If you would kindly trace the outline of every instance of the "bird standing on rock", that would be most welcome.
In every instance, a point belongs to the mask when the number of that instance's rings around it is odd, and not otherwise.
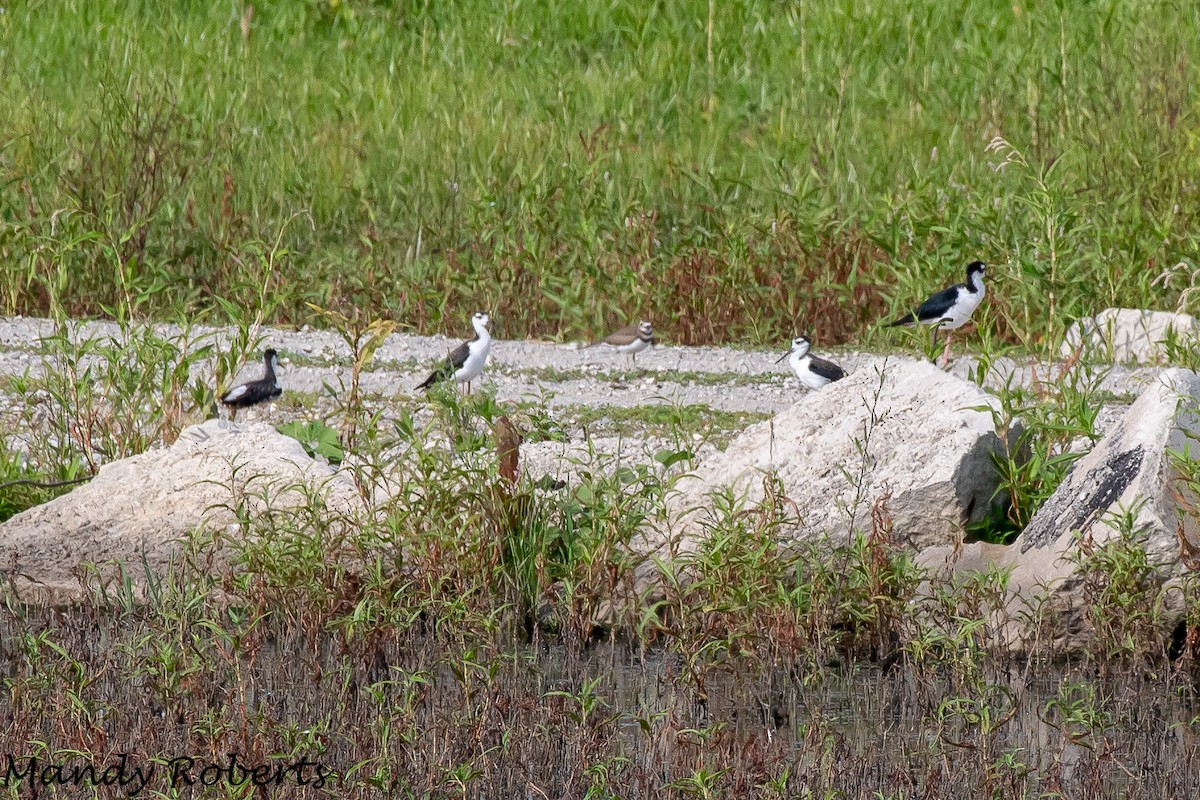
[[[790,351],[779,358],[776,363],[789,357],[789,364],[800,383],[813,391],[818,390],[832,382],[842,379],[847,375],[842,368],[832,362],[810,354],[811,343],[805,336],[793,338]]]
[[[966,269],[967,282],[951,286],[931,296],[913,313],[906,314],[888,325],[892,327],[917,323],[933,323],[931,346],[935,348],[938,330],[947,330],[946,345],[938,366],[945,367],[949,359],[952,331],[961,327],[967,322],[983,300],[985,293],[984,277],[986,269],[984,262],[974,260]]]
[[[276,349],[266,349],[264,353],[264,370],[262,378],[234,386],[220,398],[220,402],[231,409],[230,421],[234,420],[238,408],[252,406],[279,397],[283,391],[278,381],[279,362]]]
[[[465,390],[469,395],[471,382],[480,376],[486,363],[492,339],[488,329],[490,318],[486,313],[478,312],[473,315],[472,325],[476,335],[470,340],[465,341],[452,351],[447,357],[417,388],[426,390],[435,383],[452,378],[460,385],[465,385]]]

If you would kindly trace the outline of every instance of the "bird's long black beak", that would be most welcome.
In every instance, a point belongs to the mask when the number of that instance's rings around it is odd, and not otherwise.
[[[784,353],[775,363],[779,363],[789,356],[791,352],[790,349],[789,351]]]

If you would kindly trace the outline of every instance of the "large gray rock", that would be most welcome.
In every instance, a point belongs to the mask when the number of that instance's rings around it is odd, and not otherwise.
[[[923,552],[917,560],[944,578],[998,568],[1010,570],[1008,610],[994,628],[1006,646],[1020,651],[1044,644],[1059,652],[1082,651],[1094,641],[1086,596],[1088,577],[1081,567],[1081,543],[1091,552],[1115,541],[1120,535],[1118,520],[1122,513],[1132,514],[1132,528],[1138,532],[1151,564],[1157,568],[1159,587],[1170,585],[1186,567],[1181,564],[1181,548],[1191,555],[1200,547],[1200,521],[1195,513],[1197,499],[1182,482],[1168,454],[1173,451],[1195,459],[1200,458],[1199,376],[1190,370],[1168,369],[1128,410],[1123,418],[1092,450],[1076,462],[1071,472],[1010,547],[977,543],[960,548],[937,547]],[[1033,610],[1049,611],[1050,628],[1026,623],[1039,617]],[[1168,603],[1179,594],[1167,592]]]
[[[75,601],[86,590],[78,578],[86,565],[95,565],[100,581],[108,582],[123,575],[139,587],[145,583],[147,571],[161,577],[179,557],[185,537],[201,528],[237,536],[240,530],[232,508],[241,503],[252,516],[270,510],[284,513],[308,502],[306,495],[320,498],[330,516],[354,515],[362,507],[352,481],[326,464],[313,461],[298,442],[261,423],[235,424],[214,419],[185,429],[173,445],[104,465],[92,481],[46,504],[26,510],[0,526],[0,571],[26,599],[54,604]]]
[[[704,507],[711,504],[710,494],[728,486],[754,504],[764,498],[764,477],[776,475],[799,520],[791,535],[804,538],[871,530],[872,505],[885,502],[896,539],[918,548],[939,544],[956,545],[962,542],[964,523],[986,514],[999,480],[990,454],[1005,447],[988,409],[996,407],[997,400],[972,383],[943,372],[929,362],[893,358],[881,367],[863,369],[804,398],[771,420],[754,425],[678,484],[679,494],[672,500],[675,521],[654,545],[679,536],[681,548],[690,549],[703,534]]]
[[[1109,308],[1092,317],[1081,319],[1071,326],[1060,349],[1062,355],[1067,358],[1082,346],[1084,354],[1104,360],[1119,362],[1165,363],[1169,354],[1168,343],[1173,342],[1182,347],[1194,347],[1200,339],[1200,328],[1194,318],[1187,314],[1146,310]]]
[[[1039,511],[1014,544],[1012,588],[1026,596],[1035,595],[1039,588],[1048,587],[1061,617],[1058,645],[1064,650],[1085,646],[1089,632],[1084,622],[1083,577],[1075,561],[1080,533],[1091,548],[1104,546],[1120,534],[1115,521],[1122,512],[1134,513],[1133,527],[1144,535],[1147,554],[1167,582],[1179,571],[1180,546],[1200,547],[1200,522],[1195,513],[1181,513],[1180,499],[1196,508],[1168,454],[1172,451],[1200,459],[1200,419],[1197,415],[1197,402],[1200,397],[1200,377],[1190,370],[1170,369],[1131,406],[1121,423],[1075,464],[1071,473]]]

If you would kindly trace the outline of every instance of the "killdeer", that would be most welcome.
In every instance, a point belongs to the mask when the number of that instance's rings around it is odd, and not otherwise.
[[[459,384],[465,384],[466,393],[470,393],[470,383],[481,375],[487,359],[492,339],[488,329],[490,318],[486,313],[478,312],[472,316],[472,323],[475,333],[474,338],[463,342],[449,354],[417,388],[426,390],[435,383],[452,378]]]
[[[230,421],[234,420],[238,408],[252,406],[279,397],[282,391],[277,374],[279,363],[276,349],[266,349],[264,353],[264,369],[262,378],[240,384],[232,388],[220,398],[220,402],[231,409]]]
[[[810,354],[811,342],[802,336],[793,338],[790,351],[779,358],[776,363],[789,357],[789,365],[801,384],[814,391],[822,388],[830,383],[844,378],[847,374],[841,367],[829,361]]]
[[[648,321],[643,320],[636,325],[629,325],[619,329],[606,338],[602,343],[614,346],[616,350],[629,356],[631,367],[636,365],[636,354],[645,350],[655,343],[653,325]]]
[[[889,324],[888,327],[921,323],[933,323],[931,346],[935,347],[938,330],[952,331],[966,324],[985,296],[984,278],[986,267],[982,261],[973,261],[966,269],[967,282],[949,287],[927,298],[914,313],[909,313]],[[952,334],[947,333],[945,351],[938,365],[943,367],[948,363]]]

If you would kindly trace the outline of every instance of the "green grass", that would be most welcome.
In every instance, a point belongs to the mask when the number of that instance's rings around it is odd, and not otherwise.
[[[229,320],[231,310],[213,297],[250,309],[264,298],[269,322],[314,322],[306,303],[388,317],[417,332],[455,329],[478,307],[494,311],[499,336],[593,337],[623,320],[644,315],[677,342],[776,342],[779,329],[803,328],[823,344],[873,340],[872,320],[910,306],[978,256],[992,263],[993,294],[981,323],[1009,342],[1054,343],[1066,319],[1110,305],[1173,307],[1188,284],[1185,268],[1157,288],[1150,282],[1197,250],[1195,85],[1200,57],[1200,9],[1190,3],[1107,1],[1081,9],[1021,1],[854,4],[555,2],[508,3],[260,2],[243,29],[246,4],[63,1],[9,4],[0,26],[0,311]],[[988,150],[997,136],[1012,147]]]
[[[659,383],[670,382],[683,385],[692,384],[699,386],[742,386],[779,385],[788,373],[782,372],[776,373],[748,374],[731,372],[666,369],[619,368],[600,372],[584,367],[569,368],[549,367],[519,368],[509,365],[497,365],[493,369],[504,374],[527,377],[540,383],[558,383],[577,380],[635,383],[650,378]]]
[[[769,418],[769,414],[754,412],[729,412],[698,404],[680,406],[676,405],[657,404],[636,406],[627,408],[611,406],[573,406],[562,410],[562,416],[593,435],[614,434],[635,434],[639,436],[651,436],[688,442],[697,434],[705,441],[723,446],[749,426]]]

